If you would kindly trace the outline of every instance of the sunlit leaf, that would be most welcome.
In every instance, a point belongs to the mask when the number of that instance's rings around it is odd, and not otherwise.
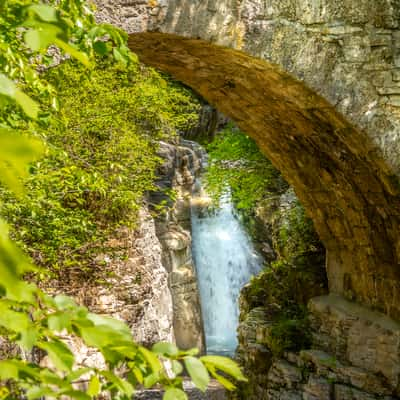
[[[211,375],[228,390],[231,391],[235,390],[236,388],[236,386],[234,384],[224,377],[218,374],[217,373],[215,369],[215,368],[210,365],[208,365],[208,369]]]
[[[87,391],[87,394],[92,397],[94,397],[98,395],[100,393],[101,389],[101,384],[99,379],[96,374],[95,376],[94,374],[90,380]]]
[[[44,397],[45,396],[54,397],[54,391],[50,388],[46,386],[36,386],[29,388],[26,393],[26,396],[28,400],[40,399]]]
[[[86,53],[80,51],[73,46],[60,39],[56,38],[58,39],[55,39],[55,44],[63,50],[74,58],[81,62],[81,63],[87,67],[91,66],[89,59]]]
[[[159,372],[162,368],[162,366],[159,360],[155,354],[143,347],[139,347],[139,351],[141,352],[145,359],[149,364],[151,368],[155,373]]]
[[[237,363],[230,359],[226,357],[219,356],[213,355],[207,355],[209,356],[204,356],[199,359],[205,364],[212,366],[219,370],[223,371],[237,380],[242,381],[247,381],[239,367]]]
[[[14,99],[15,97],[16,87],[13,81],[11,80],[3,74],[0,74],[0,94]]]
[[[184,358],[184,363],[187,370],[194,383],[200,390],[204,392],[207,388],[210,380],[209,374],[208,374],[207,370],[203,364],[199,359],[190,356]]]
[[[44,21],[49,22],[56,22],[58,21],[56,9],[53,7],[49,5],[41,4],[35,4],[28,7],[28,10],[33,12],[38,16]]]
[[[158,371],[157,373],[153,373],[149,375],[147,375],[144,379],[143,384],[145,388],[149,388],[153,387],[156,383],[158,383],[160,379],[160,375]]]
[[[173,372],[176,376],[180,375],[183,371],[183,367],[181,363],[180,362],[176,360],[172,360],[171,363],[171,368]]]
[[[166,342],[160,342],[153,345],[152,350],[154,353],[159,354],[166,354],[171,356],[176,355],[178,355],[179,351],[178,349],[174,344]]]
[[[23,110],[30,118],[36,119],[39,111],[39,107],[37,103],[19,89],[17,87],[13,81],[12,81],[3,74],[0,74],[0,94],[9,98],[15,101]]]
[[[69,348],[61,341],[54,340],[52,341],[39,343],[38,346],[39,347],[47,352],[49,357],[56,368],[57,368],[63,371],[71,371],[74,364],[74,356]]]
[[[130,397],[134,394],[134,389],[132,385],[128,382],[127,381],[122,379],[111,372],[107,371],[101,371],[101,375],[102,375],[118,389],[126,395],[126,396]]]
[[[15,100],[21,107],[27,116],[35,120],[38,116],[39,110],[39,105],[27,95],[23,92],[21,90],[17,90],[15,94]]]
[[[168,389],[167,389],[163,397],[163,400],[188,400],[188,398],[186,394],[181,389],[175,388],[170,388]]]
[[[44,146],[42,141],[24,136],[9,129],[0,128],[0,149],[3,149],[0,153],[0,181],[9,186],[10,189],[17,193],[21,194],[23,190],[21,182],[19,178],[23,178],[28,176],[28,164],[39,158],[44,151]]]

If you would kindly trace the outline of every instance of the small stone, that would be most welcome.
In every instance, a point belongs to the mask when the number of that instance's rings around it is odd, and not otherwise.
[[[376,400],[375,396],[348,386],[342,385],[334,385],[334,399],[337,400]]]
[[[311,400],[317,399],[320,400],[331,400],[332,384],[325,379],[321,378],[314,374],[311,375],[307,384],[303,387],[304,391],[304,399]]]
[[[278,360],[272,365],[268,374],[268,381],[273,385],[277,387],[285,387],[291,389],[296,388],[302,379],[302,375],[300,370],[294,366],[283,360]]]

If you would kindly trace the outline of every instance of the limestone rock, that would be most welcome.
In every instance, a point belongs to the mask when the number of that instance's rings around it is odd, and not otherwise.
[[[290,389],[296,389],[298,385],[302,380],[302,375],[300,370],[296,367],[283,360],[276,360],[272,365],[268,373],[268,379],[270,387],[284,387]]]
[[[79,282],[80,286],[77,290],[70,294],[80,303],[87,306],[91,311],[108,315],[124,321],[130,326],[134,339],[138,342],[148,346],[159,341],[175,342],[173,323],[173,306],[171,293],[168,283],[168,273],[161,261],[161,245],[156,235],[154,221],[147,210],[143,208],[139,215],[138,229],[134,231],[124,228],[120,230],[119,235],[110,240],[108,246],[125,248],[127,253],[127,260],[111,260],[105,255],[101,256],[105,261],[108,273],[105,284],[98,284],[94,282]],[[100,353],[86,347],[82,341],[77,338],[65,338],[75,355],[78,365],[85,365],[97,367],[104,366],[104,360]],[[52,282],[50,292],[55,293],[61,291],[66,292],[61,282]],[[43,359],[41,365],[47,365],[49,360]]]
[[[178,144],[160,142],[159,154],[164,160],[163,166],[159,167],[157,184],[160,189],[173,189],[176,194],[176,199],[171,204],[171,209],[164,215],[160,215],[156,220],[156,229],[162,245],[162,261],[169,273],[169,285],[171,289],[173,301],[173,322],[177,345],[181,348],[186,349],[196,347],[203,351],[205,347],[199,292],[194,264],[191,249],[191,223],[190,198],[195,181],[201,169],[204,155],[204,150],[196,143],[181,139]],[[163,197],[163,193],[156,193],[151,196],[154,203],[158,203]]]
[[[331,295],[312,299],[309,306],[312,317],[312,321],[315,332],[315,344],[336,357],[340,360],[347,361],[354,366],[384,377],[388,385],[394,390],[398,387],[400,375],[400,324],[382,314],[350,302],[339,296]],[[363,375],[361,371],[352,369],[346,369],[351,382],[359,386],[370,385],[374,386],[373,382],[369,382],[368,374]],[[362,385],[359,380],[364,381]]]
[[[304,390],[303,399],[306,400],[331,400],[332,384],[325,379],[319,377],[315,375],[312,375],[303,389]]]

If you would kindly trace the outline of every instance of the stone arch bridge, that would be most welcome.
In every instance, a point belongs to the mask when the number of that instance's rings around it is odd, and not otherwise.
[[[129,44],[143,62],[170,74],[195,90],[218,109],[235,120],[239,127],[252,137],[293,187],[315,225],[317,231],[327,250],[327,268],[330,291],[375,308],[396,319],[400,317],[400,0],[156,0],[126,1],[98,0],[100,19],[119,25],[130,33]]]

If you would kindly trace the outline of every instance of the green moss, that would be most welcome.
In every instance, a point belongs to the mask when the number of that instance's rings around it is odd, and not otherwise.
[[[268,340],[268,345],[274,356],[279,357],[285,352],[288,351],[296,352],[309,347],[311,344],[311,334],[309,324],[306,317],[298,319],[291,319],[283,318],[278,320],[271,329]]]

